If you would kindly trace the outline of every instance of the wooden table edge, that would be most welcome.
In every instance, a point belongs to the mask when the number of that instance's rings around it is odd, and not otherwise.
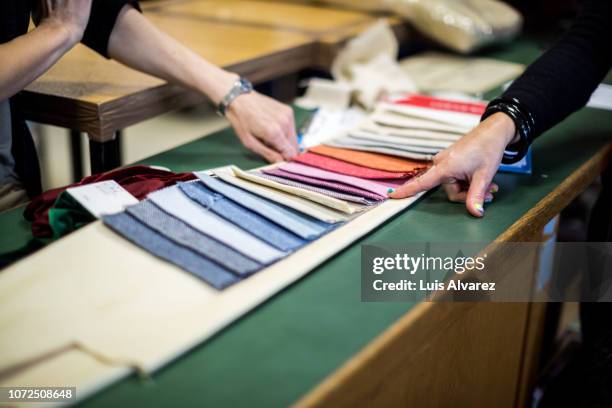
[[[447,310],[451,305],[463,313],[478,305],[478,302],[458,303],[445,303],[421,302],[371,341],[355,355],[343,364],[312,389],[296,401],[294,405],[299,407],[344,405],[336,398],[340,389],[344,390],[363,385],[354,380],[363,372],[376,372],[373,368],[375,360],[384,359],[390,360],[396,358],[387,351],[391,345],[417,331],[415,327],[420,325],[433,331],[434,327],[422,324],[438,304]],[[538,239],[544,226],[592,183],[610,163],[612,155],[612,143],[608,143],[569,176],[505,231],[495,239],[493,243],[516,242],[521,241],[530,242]],[[372,374],[372,387],[376,389],[376,384],[388,379]],[[419,338],[428,338],[427,334],[419,333]]]

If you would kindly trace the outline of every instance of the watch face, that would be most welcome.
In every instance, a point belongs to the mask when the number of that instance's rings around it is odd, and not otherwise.
[[[240,81],[241,86],[241,90],[246,93],[247,92],[251,92],[253,89],[251,82],[243,78],[241,78]]]

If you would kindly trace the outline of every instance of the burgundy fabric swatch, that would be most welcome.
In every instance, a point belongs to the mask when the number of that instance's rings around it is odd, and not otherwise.
[[[53,233],[49,225],[48,211],[54,204],[59,195],[68,188],[89,184],[102,181],[114,180],[139,200],[144,199],[149,193],[164,187],[172,185],[180,181],[188,181],[197,178],[191,173],[175,173],[140,165],[118,169],[86,177],[79,182],[66,186],[46,191],[31,201],[24,211],[24,218],[32,223],[31,228],[34,236],[41,238],[53,237]]]
[[[330,181],[307,176],[286,171],[279,168],[273,169],[265,169],[261,171],[264,173],[312,185],[326,188],[341,192],[359,196],[376,201],[381,201],[387,198],[387,196],[378,194],[350,185],[339,182]]]
[[[392,172],[369,168],[333,158],[310,152],[306,152],[299,155],[293,159],[293,161],[310,166],[337,173],[365,179],[386,179],[403,178],[416,174],[416,172],[412,173],[400,172]]]
[[[296,187],[315,192],[344,201],[352,202],[364,205],[369,205],[373,204],[373,200],[368,200],[360,196],[349,194],[311,185],[279,176],[272,175],[261,172],[253,172],[260,177],[286,185]]]

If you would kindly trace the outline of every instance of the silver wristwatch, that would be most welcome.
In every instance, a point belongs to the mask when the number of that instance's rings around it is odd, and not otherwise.
[[[229,106],[238,96],[249,93],[253,91],[253,86],[250,81],[246,79],[241,77],[234,83],[232,87],[229,91],[224,97],[219,104],[217,108],[217,113],[224,117]]]

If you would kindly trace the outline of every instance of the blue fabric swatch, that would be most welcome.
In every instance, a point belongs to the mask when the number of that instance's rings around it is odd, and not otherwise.
[[[280,250],[287,252],[292,251],[306,244],[307,241],[256,213],[226,198],[222,195],[213,191],[200,182],[179,183],[180,188],[188,197],[239,227],[259,238]]]

